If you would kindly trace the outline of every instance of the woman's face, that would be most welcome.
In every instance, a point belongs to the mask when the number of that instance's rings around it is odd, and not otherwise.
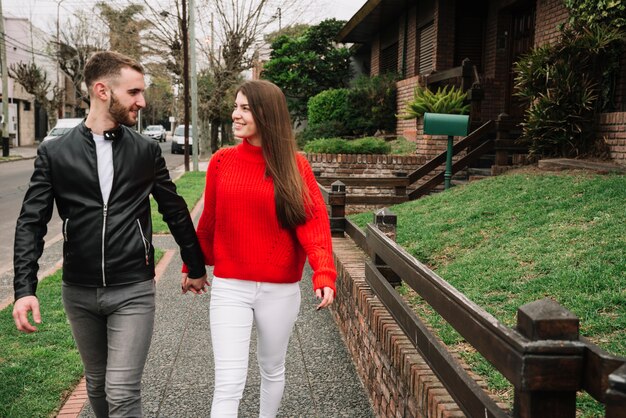
[[[240,92],[238,92],[236,98],[234,108],[232,113],[233,127],[234,133],[236,137],[247,139],[250,144],[257,146],[261,146],[261,139],[256,126],[252,113],[250,110],[246,96]]]

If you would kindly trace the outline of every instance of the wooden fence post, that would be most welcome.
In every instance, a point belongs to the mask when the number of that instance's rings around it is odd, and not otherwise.
[[[618,418],[626,416],[626,363],[612,373],[610,374],[608,379],[609,387],[606,393],[605,410],[605,418]]]
[[[548,340],[579,340],[579,318],[554,301],[547,298],[526,304],[518,309],[517,329],[520,333],[531,341]],[[537,418],[541,417],[562,418],[574,418],[576,414],[576,390],[556,390],[552,391],[540,390],[526,390],[515,387],[514,406],[514,418]],[[550,370],[536,370],[541,376],[558,375],[559,369],[562,365],[556,355],[554,361],[545,364]],[[540,377],[534,380],[534,384],[546,383],[539,381]]]
[[[376,227],[388,237],[395,242],[397,236],[396,232],[397,226],[397,215],[395,214],[387,208],[383,208],[374,214],[374,223]],[[402,283],[401,278],[375,254],[370,254],[370,257],[380,272],[389,282],[392,286],[397,287]]]
[[[407,187],[406,185],[403,185],[399,186],[394,186],[395,195],[398,196],[406,196],[407,194]],[[408,173],[404,171],[396,171],[398,172],[393,172],[393,175],[398,178],[406,178],[408,175]]]
[[[340,181],[336,181],[331,184],[331,189],[329,193],[328,202],[330,206],[330,212],[329,217],[331,228],[331,235],[334,237],[343,237],[345,228],[345,216],[346,194],[346,187],[344,183]]]

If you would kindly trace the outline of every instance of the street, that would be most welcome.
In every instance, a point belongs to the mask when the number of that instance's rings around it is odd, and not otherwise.
[[[27,159],[0,164],[0,213],[7,215],[0,218],[0,275],[12,269],[13,263],[13,249],[15,225],[28,184],[34,168],[34,159]],[[55,209],[52,218],[48,225],[48,232],[45,238],[46,243],[54,242],[62,237],[61,232],[62,222]],[[170,171],[184,163],[184,155],[171,155],[171,145],[169,141],[160,144],[167,166]]]

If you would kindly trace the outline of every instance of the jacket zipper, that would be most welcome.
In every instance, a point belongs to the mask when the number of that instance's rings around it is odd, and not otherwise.
[[[68,228],[69,218],[67,218],[63,227],[63,231],[64,241],[67,242],[68,242],[68,236],[67,232]]]
[[[106,287],[105,270],[105,233],[106,229],[107,211],[107,204],[104,204],[103,209],[103,216],[102,239],[101,245],[102,259],[101,265],[102,273],[102,281],[103,287]]]
[[[145,257],[145,261],[146,265],[149,265],[149,243],[147,239],[145,237],[139,219],[136,220],[136,221],[138,225],[140,234],[144,248]]]

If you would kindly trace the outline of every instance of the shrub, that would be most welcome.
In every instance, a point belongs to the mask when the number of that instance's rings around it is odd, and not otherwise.
[[[350,118],[351,114],[348,104],[348,89],[330,89],[323,91],[309,99],[308,104],[308,123],[313,126],[322,124],[331,121],[346,121]]]
[[[376,76],[371,78],[363,76],[356,80],[350,89],[333,89],[324,91],[308,100],[308,125],[298,139],[301,145],[313,139],[352,136],[372,135],[378,131],[391,132],[395,130],[395,121],[396,92],[395,77],[391,76]]]
[[[356,79],[349,90],[348,100],[351,111],[351,118],[347,122],[349,130],[355,135],[372,135],[378,131],[389,132],[394,132],[396,127],[396,117],[395,117],[397,94],[397,89],[396,85],[397,75],[383,75],[371,77],[362,76]]]
[[[568,28],[563,31],[561,40],[557,44],[538,47],[520,59],[515,65],[517,95],[527,100],[529,104],[520,140],[528,144],[532,155],[567,157],[578,156],[603,156],[603,144],[597,141],[594,128],[597,112],[611,110],[613,93],[611,87],[618,69],[619,55],[624,43],[625,33],[617,28],[603,25],[595,25],[590,28],[578,29]]]
[[[340,137],[346,133],[345,122],[335,121],[330,121],[317,125],[309,125],[302,131],[295,136],[298,144],[301,149],[309,142],[316,139]]]
[[[416,150],[416,143],[409,141],[404,137],[399,137],[394,140],[389,142],[391,149],[391,154],[396,155],[408,155],[415,154]]]
[[[414,96],[413,101],[409,102],[405,110],[405,114],[398,116],[404,119],[412,119],[421,117],[425,113],[464,114],[469,113],[470,108],[470,104],[465,104],[468,94],[453,86],[449,86],[439,87],[435,93],[427,88],[417,85],[414,90]]]
[[[304,147],[304,152],[317,153],[342,154],[388,154],[391,150],[391,146],[381,139],[371,137],[359,138],[361,139],[349,140],[338,138],[323,138],[314,140],[307,143]]]

